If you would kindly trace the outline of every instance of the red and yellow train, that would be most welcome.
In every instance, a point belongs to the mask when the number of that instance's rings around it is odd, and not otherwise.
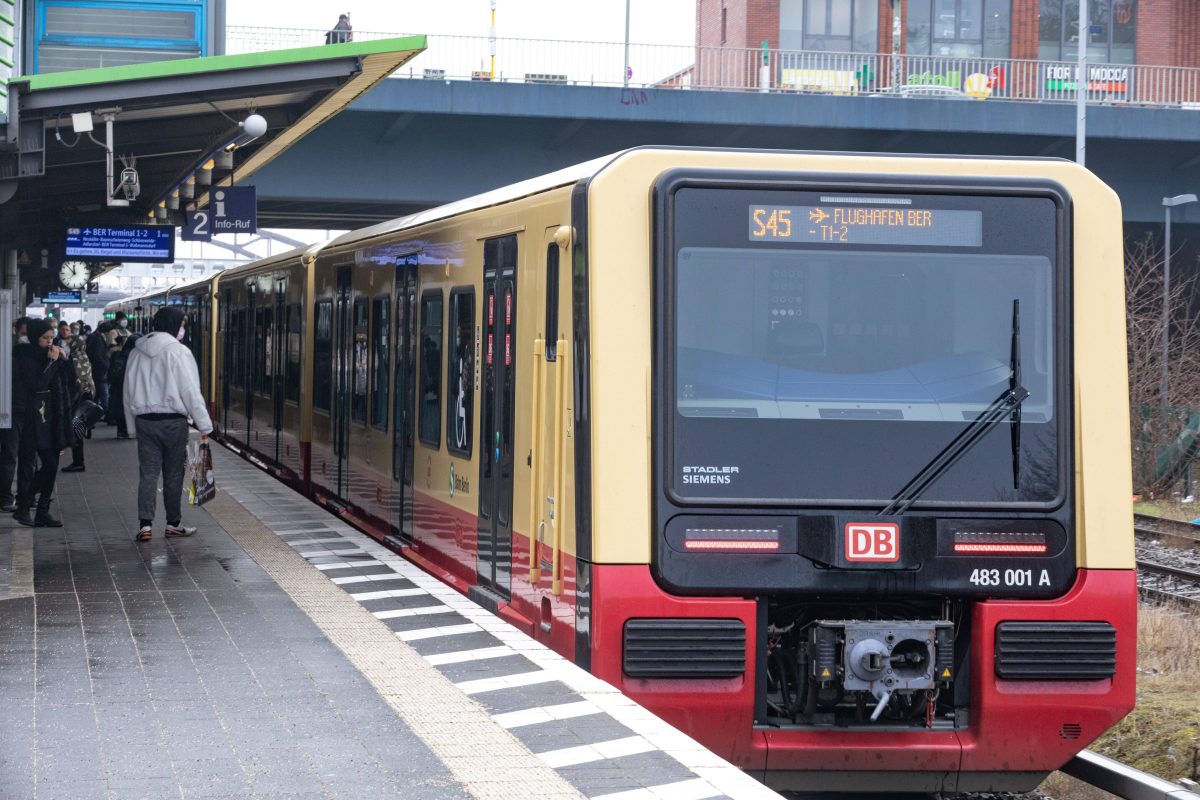
[[[931,791],[1032,788],[1133,707],[1136,597],[1131,521],[1120,203],[1087,171],[1063,161],[648,148],[632,150],[230,270],[213,279],[115,306],[147,318],[159,303],[181,303],[222,440],[730,759],[778,788],[869,787]]]

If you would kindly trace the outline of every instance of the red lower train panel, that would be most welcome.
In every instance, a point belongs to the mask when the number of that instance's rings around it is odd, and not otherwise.
[[[743,769],[776,773],[921,773],[962,776],[1049,772],[1057,769],[1131,710],[1135,702],[1136,578],[1132,570],[1080,570],[1072,590],[1056,600],[995,600],[973,604],[969,724],[961,730],[936,732],[756,727],[754,723],[757,628],[757,602],[743,598],[674,596],[660,589],[646,565],[593,565],[591,579],[591,671]],[[622,670],[624,624],[630,618],[724,618],[741,620],[747,631],[746,673],[734,679],[652,679],[627,677]],[[1118,631],[1116,676],[1099,682],[999,680],[993,669],[995,628],[1002,621],[1105,621]],[[514,535],[511,601],[498,609],[501,615],[569,658],[574,656],[575,559],[563,558],[564,594],[552,595],[549,573],[530,583],[528,539]],[[464,593],[476,581],[475,517],[418,493],[414,507],[415,543],[404,554]],[[342,515],[382,539],[391,531],[386,524],[352,507],[340,509]],[[298,487],[319,496],[327,494],[310,478],[312,457],[306,443],[301,446]]]
[[[600,566],[593,567],[593,672],[737,765],[753,770],[1042,773],[1057,769],[1131,710],[1135,702],[1136,586],[1134,571],[1080,570],[1074,587],[1067,595],[1052,601],[989,601],[973,605],[970,723],[965,729],[939,732],[756,728],[753,723],[756,626],[755,602],[743,599],[674,597],[660,590],[645,566]],[[746,676],[727,680],[634,679],[622,672],[622,639],[625,620],[646,617],[739,618],[747,627]],[[1008,620],[1107,621],[1118,630],[1117,671],[1112,679],[1082,682],[1024,682],[998,679],[992,667],[996,624]]]

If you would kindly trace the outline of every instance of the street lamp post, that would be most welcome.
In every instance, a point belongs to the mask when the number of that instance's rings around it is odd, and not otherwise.
[[[630,39],[630,0],[626,0],[625,19],[624,54],[623,83],[624,86],[628,87],[630,78],[630,61],[629,57]]]
[[[1169,376],[1168,350],[1170,315],[1169,299],[1170,289],[1171,225],[1171,209],[1177,206],[1198,202],[1197,194],[1182,194],[1171,197],[1164,197],[1161,202],[1165,209],[1164,276],[1162,319],[1162,351],[1161,404],[1164,411],[1168,408]]]

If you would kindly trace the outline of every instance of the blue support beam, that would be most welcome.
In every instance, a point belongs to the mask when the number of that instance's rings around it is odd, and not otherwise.
[[[794,95],[405,79],[385,81],[259,174],[260,201],[295,208],[311,202],[363,208],[364,213],[388,217],[477,193],[627,147],[645,144],[983,155],[1072,157],[1075,109],[1069,104],[877,96]],[[1089,109],[1089,167],[1119,191],[1128,222],[1154,222],[1161,216],[1160,197],[1200,186],[1200,162],[1194,152],[1199,111],[1096,105]],[[1200,209],[1188,208],[1181,223],[1200,223]]]

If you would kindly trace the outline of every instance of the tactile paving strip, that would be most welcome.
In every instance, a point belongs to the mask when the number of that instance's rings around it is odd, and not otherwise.
[[[258,535],[243,544],[257,562],[260,553],[281,563],[280,581],[298,581],[298,589],[324,597],[309,612],[319,626],[331,625],[331,638],[355,663],[380,672],[379,691],[425,739],[420,725],[430,724],[432,735],[446,735],[450,755],[488,755],[482,761],[496,765],[490,750],[463,745],[466,717],[457,722],[424,692],[413,689],[412,674],[437,672],[460,698],[455,713],[464,701],[486,720],[487,741],[498,731],[507,741],[519,740],[523,754],[580,793],[595,800],[705,800],[709,798],[775,798],[779,796],[604,683],[238,457],[214,447],[216,470],[224,496],[206,506],[238,540],[248,528],[241,519],[223,519],[228,514],[251,520]],[[360,607],[352,623],[341,620],[345,603],[331,605],[326,596],[337,585]],[[510,760],[507,767],[521,774],[521,796],[535,796],[529,773]],[[416,704],[415,724],[396,704],[401,701]],[[446,763],[469,788],[482,776],[466,777]],[[441,756],[438,739],[426,743]],[[405,652],[402,668],[392,653]],[[309,562],[303,565],[288,548]],[[274,576],[271,565],[258,562]]]

